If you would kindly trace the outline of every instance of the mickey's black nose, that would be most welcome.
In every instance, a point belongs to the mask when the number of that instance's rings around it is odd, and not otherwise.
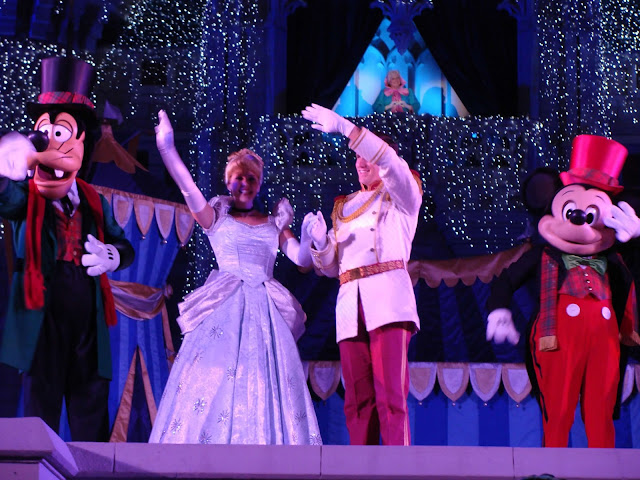
[[[569,215],[569,219],[572,224],[577,225],[582,225],[586,223],[586,215],[584,211],[576,209],[576,210],[571,211]]]

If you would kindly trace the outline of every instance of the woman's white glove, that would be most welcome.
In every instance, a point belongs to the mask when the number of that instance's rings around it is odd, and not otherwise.
[[[166,111],[160,110],[158,113],[158,124],[155,128],[156,136],[156,144],[159,151],[162,154],[167,151],[175,148],[174,139],[174,132]]]
[[[299,241],[293,236],[285,240],[281,248],[282,252],[293,262],[298,266],[306,268],[312,266],[311,249],[311,239],[307,231],[308,220],[306,216],[301,227],[301,236]],[[293,210],[287,198],[281,198],[274,209],[274,214],[277,227],[281,230],[291,224],[293,217]]]
[[[91,276],[98,276],[106,272],[111,272],[116,270],[120,264],[120,255],[117,249],[112,244],[105,244],[90,234],[89,234],[84,245],[85,249],[88,253],[83,255],[81,259],[82,265],[87,267],[87,274]]]
[[[309,236],[313,242],[317,250],[321,251],[325,249],[328,243],[327,236],[327,226],[321,211],[318,211],[317,214],[312,212],[307,213],[303,221],[303,227],[306,222],[306,229]]]
[[[4,177],[16,181],[24,180],[27,176],[28,166],[30,157],[36,152],[34,145],[27,137],[17,132],[10,132],[0,138],[0,177]]]
[[[620,201],[617,206],[613,205],[611,209],[612,216],[603,218],[603,222],[606,226],[615,230],[617,240],[624,243],[632,239],[640,236],[640,219],[632,207],[626,202]]]
[[[159,124],[155,127],[156,137],[156,144],[163,161],[169,173],[180,189],[190,210],[194,213],[201,212],[207,204],[206,200],[193,180],[189,171],[182,161],[174,145],[174,134],[172,126],[168,117],[164,110],[159,110],[158,115]]]
[[[290,226],[293,220],[294,214],[292,206],[287,198],[281,198],[276,204],[274,208],[274,215],[277,228],[281,230],[286,227]]]
[[[328,133],[339,132],[348,137],[355,125],[353,123],[331,110],[316,104],[312,104],[311,106],[307,106],[301,113],[302,113],[303,118],[315,123],[312,124],[312,128]]]
[[[516,330],[512,320],[512,314],[510,310],[505,308],[498,308],[489,313],[486,334],[486,339],[489,341],[493,340],[496,343],[500,344],[507,340],[512,344],[515,345],[519,342],[520,335],[518,331]]]

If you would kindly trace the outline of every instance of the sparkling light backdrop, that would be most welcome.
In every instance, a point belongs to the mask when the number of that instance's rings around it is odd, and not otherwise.
[[[578,133],[613,134],[619,114],[638,120],[637,56],[640,49],[640,11],[635,0],[604,0],[593,2],[559,0],[537,3],[540,119],[537,123],[524,118],[455,118],[371,115],[353,121],[391,133],[399,143],[402,156],[422,175],[425,194],[421,222],[433,224],[451,246],[451,254],[463,256],[490,253],[519,242],[527,224],[518,196],[519,184],[526,172],[541,164],[565,168],[571,139]],[[99,106],[106,99],[120,107],[127,124],[152,129],[158,107],[169,110],[180,151],[205,195],[225,194],[222,173],[228,153],[249,145],[266,161],[265,184],[259,201],[266,212],[280,196],[287,195],[296,209],[295,232],[305,211],[319,209],[329,214],[335,193],[348,193],[357,187],[352,167],[353,157],[342,138],[314,133],[300,116],[249,118],[246,103],[258,86],[259,40],[264,32],[264,20],[256,3],[237,0],[205,0],[189,1],[145,0],[128,3],[125,30],[113,46],[97,52],[69,52],[94,64],[98,73],[93,99]],[[32,40],[4,38],[0,40],[0,63],[4,72],[0,84],[0,127],[1,131],[31,129],[32,123],[25,113],[26,102],[33,101],[39,92],[38,68],[41,57],[68,53],[64,48]],[[214,262],[207,240],[197,233],[188,247],[191,257],[187,291],[203,283]]]
[[[619,112],[632,116],[637,124],[638,102],[637,86],[633,85],[637,67],[640,42],[640,10],[636,1],[630,0],[607,0],[588,2],[577,0],[555,0],[547,2],[539,2],[538,33],[540,56],[540,101],[542,116],[546,128],[550,133],[552,148],[547,152],[551,164],[562,169],[567,167],[572,138],[580,134],[592,134],[610,136]]]

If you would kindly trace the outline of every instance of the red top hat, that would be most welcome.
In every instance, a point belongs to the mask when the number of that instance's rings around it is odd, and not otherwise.
[[[91,86],[93,79],[93,67],[88,63],[74,57],[50,57],[42,60],[41,67],[41,93],[38,97],[37,103],[29,102],[27,106],[27,112],[32,118],[36,119],[43,113],[55,106],[65,110],[72,110],[87,114],[92,123],[96,121],[95,107],[89,98]]]
[[[564,185],[580,183],[590,185],[615,195],[624,189],[619,185],[618,178],[623,167],[628,152],[626,148],[616,141],[599,136],[591,135],[578,135],[573,142],[569,171],[560,173],[560,177]]]

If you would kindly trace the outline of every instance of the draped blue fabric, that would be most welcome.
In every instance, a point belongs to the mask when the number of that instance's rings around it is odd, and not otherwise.
[[[516,403],[502,390],[486,403],[473,393],[466,393],[454,403],[436,388],[433,393],[421,402],[409,394],[408,401],[412,439],[412,445],[498,446],[513,447],[540,447],[542,443],[542,422],[540,410],[534,398],[530,396],[520,403]],[[324,444],[348,445],[349,441],[343,410],[344,401],[337,391],[326,400],[315,400],[315,406]],[[615,421],[616,437],[616,448],[640,448],[640,424],[638,420],[640,412],[640,396],[636,391],[622,406],[621,418]],[[570,434],[569,447],[587,448],[586,436],[578,405],[575,416],[575,421]]]
[[[147,367],[155,401],[158,405],[168,376],[168,365],[163,333],[162,315],[158,314],[154,318],[143,321],[132,319],[118,312],[118,324],[110,330],[111,340],[113,371],[109,402],[110,419],[112,423],[116,415],[133,356],[138,346]],[[144,239],[137,225],[133,212],[128,223],[124,228],[127,239],[131,242],[136,254],[135,260],[129,268],[111,273],[111,279],[137,283],[161,289],[166,281],[178,250],[179,244],[174,227],[164,244],[154,219]]]
[[[524,363],[524,336],[516,347],[506,344],[498,345],[487,342],[485,337],[486,302],[491,285],[478,280],[469,287],[460,282],[451,288],[443,283],[437,288],[431,288],[423,280],[419,280],[414,288],[422,329],[410,340],[409,361],[430,362],[461,362]],[[338,359],[337,348],[335,344],[335,300],[338,288],[337,280],[318,277],[313,274],[304,275],[282,268],[276,275],[299,299],[308,316],[305,333],[298,344],[303,360],[321,360]],[[527,286],[520,289],[514,297],[512,308],[516,325],[523,332],[535,306],[532,294]]]

